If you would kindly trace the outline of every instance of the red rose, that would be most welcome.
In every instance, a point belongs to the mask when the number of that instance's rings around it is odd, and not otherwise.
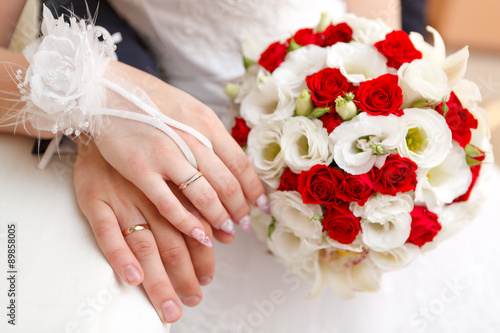
[[[363,179],[358,175],[344,174],[344,182],[343,191],[338,193],[338,198],[344,201],[349,202],[357,202],[362,207],[366,202],[374,193],[374,192],[371,186],[372,184]]]
[[[322,221],[323,231],[327,231],[329,237],[343,244],[351,244],[355,239],[359,233],[360,229],[360,218],[355,217],[349,209],[349,203],[343,203],[339,205],[333,205],[327,206],[327,210]]]
[[[319,119],[323,122],[323,126],[327,131],[329,135],[337,126],[339,126],[342,122],[342,121],[338,114],[335,112],[329,112],[324,115],[320,118]]]
[[[404,114],[401,108],[403,101],[403,97],[402,90],[398,84],[398,76],[390,74],[385,74],[374,79],[361,83],[357,90],[356,98],[357,100],[356,104],[360,110],[364,111],[373,116],[386,116],[393,114],[400,116]]]
[[[278,42],[276,42],[272,44],[262,53],[258,63],[263,67],[269,71],[272,72],[283,62],[287,53],[289,45]]]
[[[360,176],[367,183],[371,183],[374,190],[382,194],[395,196],[398,192],[407,192],[415,189],[417,182],[417,178],[416,174],[417,166],[414,162],[407,158],[401,157],[397,154],[388,156],[383,167],[379,169],[375,167],[369,172]]]
[[[314,165],[309,171],[304,171],[299,175],[298,184],[298,191],[302,194],[302,199],[305,204],[332,204],[336,198],[336,195],[343,183],[344,178],[343,174],[339,170],[323,165]]]
[[[466,201],[468,200],[472,190],[474,187],[481,170],[481,165],[479,164],[480,165],[471,166],[472,180],[472,181],[467,192],[461,196],[455,199],[453,202],[461,202]]]
[[[376,49],[387,58],[387,66],[399,69],[403,63],[407,63],[411,62],[416,59],[422,59],[422,53],[415,48],[409,37],[407,33],[403,31],[394,31],[386,35],[386,39],[375,44]]]
[[[459,143],[463,149],[471,141],[471,129],[476,129],[478,126],[478,121],[474,117],[467,109],[463,108],[460,101],[453,91],[450,95],[449,101],[446,103],[448,110],[445,115],[445,119],[452,133],[452,138]],[[443,109],[444,105],[441,102],[436,109],[440,114],[444,115]]]
[[[411,243],[421,247],[426,243],[432,241],[437,234],[442,228],[438,220],[438,216],[430,211],[425,207],[421,206],[416,206],[411,213],[412,218],[411,229],[410,235],[406,243]]]
[[[243,147],[247,145],[247,140],[250,129],[246,124],[245,120],[243,118],[235,117],[236,122],[234,126],[232,127],[231,134],[232,136],[241,147]]]
[[[341,95],[352,90],[354,88],[341,73],[339,69],[335,68],[326,68],[305,78],[306,79],[306,83],[311,92],[311,97],[313,102],[316,107],[321,107],[334,106],[336,98]]]
[[[320,34],[316,34],[313,29],[301,29],[294,34],[293,39],[296,43],[303,46],[312,44],[320,46],[322,46],[324,41]]]
[[[294,173],[288,168],[284,171],[284,172],[281,178],[280,184],[277,190],[280,191],[297,191],[298,187],[298,179],[299,175]]]
[[[352,28],[348,24],[344,23],[340,23],[340,24],[328,26],[323,33],[324,38],[324,42],[323,46],[331,46],[339,42],[347,43],[351,41],[353,32]]]

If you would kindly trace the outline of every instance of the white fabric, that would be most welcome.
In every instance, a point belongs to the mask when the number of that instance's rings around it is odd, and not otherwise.
[[[216,245],[216,275],[212,284],[203,288],[204,298],[201,305],[191,309],[185,307],[183,319],[171,327],[172,333],[209,332],[256,332],[329,333],[396,332],[400,333],[429,332],[498,332],[500,328],[500,287],[500,241],[499,206],[500,192],[491,194],[480,217],[459,235],[445,242],[437,249],[419,258],[404,270],[385,274],[381,291],[373,294],[359,294],[354,300],[340,300],[329,291],[310,301],[305,300],[311,286],[292,276],[265,251],[265,247],[254,236],[238,232],[232,245]],[[113,287],[116,277],[100,252],[88,226],[78,209],[72,189],[71,170],[67,161],[54,160],[43,173],[36,169],[37,158],[28,154],[33,140],[2,135],[0,140],[0,264],[2,271],[6,272],[6,223],[16,222],[18,227],[18,326],[14,328],[6,324],[7,318],[2,312],[0,332],[77,332],[69,326],[74,321],[81,332],[168,332],[168,326],[161,324],[145,295],[140,289],[120,285],[117,292]],[[315,26],[320,12],[326,8],[343,12],[344,4],[333,0],[112,0],[118,10],[154,45],[161,64],[168,74],[170,82],[208,103],[222,115],[227,100],[222,94],[222,86],[243,72],[239,52],[239,43],[245,34],[254,31],[280,34],[293,31],[304,24]],[[93,298],[107,304],[94,310],[95,318],[80,314],[78,308]],[[7,281],[0,278],[0,302],[5,312]],[[488,183],[494,188],[500,186],[500,171],[496,168]],[[109,303],[104,294],[113,294]]]

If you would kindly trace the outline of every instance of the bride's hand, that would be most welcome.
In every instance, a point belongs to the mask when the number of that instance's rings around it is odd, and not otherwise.
[[[182,309],[176,294],[186,306],[195,306],[200,302],[202,295],[200,285],[208,284],[212,279],[214,271],[214,262],[213,249],[203,245],[189,237],[185,237],[162,216],[141,191],[125,179],[104,160],[93,143],[86,145],[80,144],[79,154],[75,163],[74,174],[75,189],[80,207],[89,221],[101,250],[117,274],[129,285],[143,284],[145,290],[162,321],[173,322],[179,319],[182,313]],[[138,224],[148,224],[151,230],[138,230],[124,237],[121,231]],[[189,211],[196,215],[196,211],[174,186],[173,191]],[[215,229],[215,237],[225,243],[231,242],[233,237]],[[211,243],[212,237],[212,229],[198,213],[197,219],[203,224]]]
[[[121,63],[113,63],[114,67],[128,75],[128,79],[145,91],[160,110],[169,117],[193,128],[207,137],[213,145],[214,152],[190,135],[181,131],[176,131],[188,145],[197,161],[199,170],[195,169],[186,159],[180,149],[167,135],[153,127],[144,128],[140,131],[126,133],[121,135],[101,135],[96,142],[104,158],[127,179],[139,188],[157,208],[163,217],[183,233],[192,236],[195,229],[203,229],[202,222],[182,206],[165,181],[170,181],[178,186],[200,171],[204,175],[185,188],[182,192],[213,227],[224,231],[229,234],[234,234],[233,220],[239,223],[245,231],[250,231],[249,205],[247,201],[268,212],[269,208],[264,188],[246,156],[224,127],[213,111],[189,95],[146,73]],[[112,126],[113,133],[120,133],[120,129]]]

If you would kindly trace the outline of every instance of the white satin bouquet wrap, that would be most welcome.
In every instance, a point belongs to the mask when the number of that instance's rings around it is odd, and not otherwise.
[[[17,70],[16,77],[22,98],[26,105],[22,111],[23,121],[29,120],[36,129],[51,131],[55,134],[61,132],[67,135],[79,135],[84,132],[94,138],[100,135],[121,135],[136,131],[140,124],[146,124],[157,128],[169,136],[180,148],[189,162],[196,168],[197,163],[190,149],[173,128],[183,131],[192,135],[212,150],[212,145],[209,140],[197,131],[164,115],[140,87],[126,79],[124,74],[114,69],[110,61],[115,55],[116,47],[109,33],[101,27],[96,26],[90,21],[71,17],[68,24],[62,17],[54,18],[48,8],[44,6],[41,37],[26,47],[23,53],[30,65],[23,79],[21,70]],[[108,132],[109,126],[113,126],[113,130]]]

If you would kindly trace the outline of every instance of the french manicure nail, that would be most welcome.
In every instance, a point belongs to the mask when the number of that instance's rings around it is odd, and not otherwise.
[[[174,301],[170,300],[168,300],[162,304],[162,311],[166,322],[172,322],[178,319],[180,315],[180,311],[179,308]]]
[[[250,233],[251,231],[251,219],[249,215],[245,215],[242,219],[239,220],[239,224],[242,229],[247,233]]]
[[[124,273],[128,284],[132,285],[136,285],[140,283],[141,277],[140,272],[132,265],[128,265],[125,269]]]
[[[231,235],[234,235],[235,231],[235,229],[233,221],[231,219],[227,219],[221,226],[220,229],[227,233]]]
[[[266,195],[264,194],[262,194],[257,200],[257,207],[263,212],[267,214],[269,214],[271,213],[270,208],[269,201]]]
[[[191,236],[202,244],[210,248],[214,247],[210,239],[206,234],[205,232],[198,228],[194,228],[192,232],[191,231]]]

